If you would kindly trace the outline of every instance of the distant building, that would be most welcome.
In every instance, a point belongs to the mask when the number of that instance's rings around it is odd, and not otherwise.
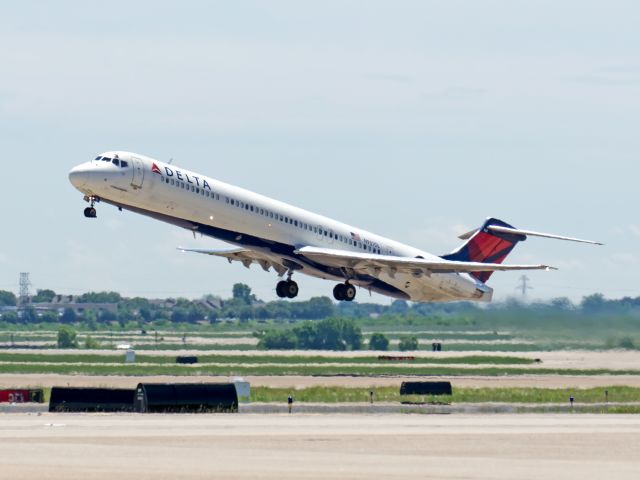
[[[48,310],[55,311],[60,313],[66,309],[72,309],[77,315],[82,316],[85,311],[90,310],[94,311],[97,313],[104,312],[117,313],[118,307],[118,303],[77,303],[77,297],[73,295],[56,295],[51,302],[45,302],[33,303],[32,306],[37,310]]]

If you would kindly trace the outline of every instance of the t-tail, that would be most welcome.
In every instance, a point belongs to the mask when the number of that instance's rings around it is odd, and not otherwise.
[[[534,236],[600,245],[603,244],[594,241],[518,229],[501,220],[494,218],[488,218],[481,227],[461,235],[459,238],[468,241],[453,252],[441,257],[445,260],[501,264],[513,249],[517,243],[526,240],[528,236]],[[493,272],[488,270],[481,272],[471,272],[470,275],[484,283],[488,281]]]

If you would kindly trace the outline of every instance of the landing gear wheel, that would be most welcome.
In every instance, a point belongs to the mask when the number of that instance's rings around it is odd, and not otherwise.
[[[298,295],[299,289],[297,283],[294,281],[290,280],[286,282],[286,287],[285,291],[288,298],[294,298]]]
[[[345,284],[343,289],[344,295],[344,300],[349,302],[353,301],[356,295],[356,287],[350,284]]]
[[[286,298],[287,296],[286,289],[287,291],[287,286],[288,282],[286,281],[279,281],[276,286],[276,292],[278,297],[281,298]]]
[[[347,283],[343,284],[338,284],[334,287],[333,291],[333,295],[336,300],[341,301],[353,301],[356,295],[356,290],[354,286],[350,284]]]
[[[97,213],[95,208],[93,207],[88,207],[84,209],[84,216],[87,218],[95,218],[97,217]]]
[[[283,298],[294,298],[298,295],[299,289],[298,284],[294,281],[290,280],[284,281],[284,280],[277,283],[276,290],[278,297]]]

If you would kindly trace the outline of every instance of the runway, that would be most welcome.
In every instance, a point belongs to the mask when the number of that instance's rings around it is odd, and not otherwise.
[[[534,414],[518,415],[316,414],[172,415],[94,414],[0,414],[0,463],[3,478],[80,479],[237,479],[395,478],[472,479],[537,479],[544,478],[585,479],[598,478],[637,479],[640,475],[640,415]]]

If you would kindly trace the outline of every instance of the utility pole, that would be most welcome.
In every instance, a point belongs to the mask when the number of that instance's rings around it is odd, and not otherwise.
[[[533,287],[529,285],[529,279],[526,275],[522,275],[519,279],[520,280],[520,284],[516,287],[516,289],[521,291],[522,295],[522,296],[526,296],[527,292],[527,290],[533,289]]]

